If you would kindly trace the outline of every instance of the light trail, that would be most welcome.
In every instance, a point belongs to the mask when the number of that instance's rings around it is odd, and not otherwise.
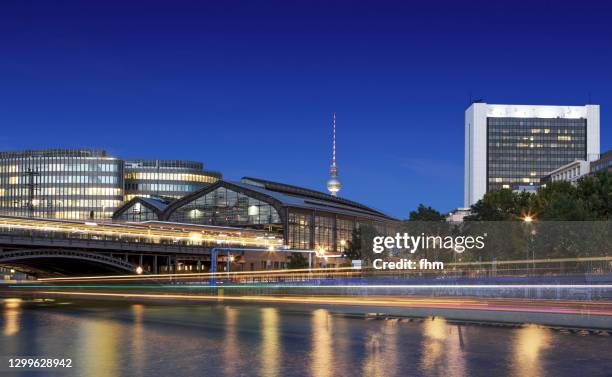
[[[133,275],[119,275],[97,276],[69,277],[43,278],[36,279],[39,281],[65,281],[108,280],[140,280],[163,279],[181,279],[198,277],[207,278],[225,278],[237,276],[251,276],[268,275],[276,277],[283,274],[288,275],[307,273],[320,273],[332,274],[338,272],[345,274],[348,272],[358,274],[362,272],[351,267],[335,267],[334,269],[326,268],[315,268],[311,269],[305,268],[304,269],[251,271],[219,272],[212,273],[208,272],[202,273],[161,274]],[[275,253],[271,251],[269,253]]]
[[[488,284],[472,285],[467,284],[459,285],[438,285],[434,284],[430,285],[378,285],[374,284],[350,285],[312,285],[290,284],[250,284],[209,285],[26,285],[9,285],[8,288],[24,288],[28,289],[35,288],[54,288],[62,289],[64,288],[121,289],[224,289],[266,288],[279,289],[386,289],[491,289],[612,289],[612,284],[561,284],[557,285],[553,284]]]
[[[352,267],[336,267],[332,268],[294,269],[254,271],[241,271],[219,272],[212,273],[208,272],[190,273],[155,274],[137,275],[119,275],[97,276],[64,277],[46,278],[39,278],[38,281],[99,281],[106,280],[110,281],[133,280],[170,279],[185,279],[201,277],[204,278],[216,277],[223,278],[235,277],[262,276],[269,275],[270,277],[289,276],[296,274],[309,273],[313,273],[326,274],[330,276],[343,276],[349,274],[398,275],[387,271],[381,271],[370,268],[357,269]],[[497,264],[498,265],[507,265],[531,263],[538,264],[572,262],[603,261],[612,261],[612,257],[604,256],[598,257],[568,258],[525,260],[518,260],[479,262],[467,262],[447,263],[446,266],[471,266]],[[423,271],[402,271],[398,274],[416,274]],[[452,268],[445,268],[446,272],[453,273]],[[275,251],[268,251],[271,253],[277,252]]]
[[[542,303],[530,301],[507,300],[503,302],[483,299],[435,299],[429,298],[417,299],[378,297],[333,297],[323,296],[319,297],[303,296],[224,296],[202,295],[168,294],[111,293],[101,292],[73,292],[39,291],[40,294],[60,296],[101,297],[108,297],[163,300],[216,301],[225,301],[259,303],[297,304],[318,305],[337,305],[367,307],[384,307],[475,310],[512,312],[566,314],[604,316],[612,316],[612,306],[601,308],[591,308],[588,303],[581,303],[576,307],[557,307],[568,303],[554,302],[556,306],[545,306],[546,302]]]

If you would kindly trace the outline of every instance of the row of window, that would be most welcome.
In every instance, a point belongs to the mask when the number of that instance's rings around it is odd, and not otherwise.
[[[35,189],[34,193],[36,197],[57,196],[122,196],[122,190],[118,188],[108,187],[42,187]],[[29,189],[26,187],[22,187],[18,188],[10,188],[8,189],[0,188],[0,196],[23,197],[27,197],[29,194]]]
[[[200,182],[207,183],[212,183],[217,182],[218,178],[212,176],[200,174],[175,173],[169,172],[163,172],[159,173],[155,172],[127,172],[124,177],[129,180],[152,180],[175,181]]]
[[[502,178],[490,178],[489,177],[488,182],[493,183],[539,183],[540,179],[539,178],[519,177],[520,178],[512,177],[504,177]]]
[[[121,184],[121,178],[114,175],[41,175],[37,176],[33,176],[31,181],[35,184],[115,184]],[[20,184],[24,185],[30,183],[30,177],[25,175],[15,176],[0,177],[0,184],[5,185],[7,184],[12,185],[16,185]]]
[[[99,208],[112,209],[117,207],[121,204],[121,200],[102,200],[80,199],[35,199],[31,202],[33,206],[39,208],[44,209],[49,207],[54,208],[68,208],[66,207],[75,208],[77,207],[82,208]],[[7,208],[19,208],[28,206],[28,200],[14,200],[0,199],[0,206]]]
[[[570,143],[564,144],[552,143],[548,144],[538,143],[526,143],[522,142],[514,143],[502,143],[490,141],[488,145],[490,149],[491,147],[499,148],[543,148],[552,149],[556,148],[571,149],[577,149],[581,148],[585,144],[575,143]],[[548,153],[548,151],[545,152]]]
[[[113,163],[100,163],[96,162],[86,163],[50,163],[27,160],[23,160],[20,164],[4,164],[0,165],[0,173],[16,173],[32,171],[41,173],[48,172],[119,172],[119,165],[117,162]]]
[[[526,135],[506,135],[502,136],[491,136],[488,142],[499,141],[534,141],[548,143],[555,141],[583,141],[587,138],[581,135],[579,136],[571,135],[557,135],[553,137],[526,136]]]
[[[159,184],[155,183],[151,184],[147,183],[126,183],[126,191],[131,192],[135,191],[146,192],[182,192],[187,193],[195,191],[203,187],[204,186],[199,185],[185,184],[164,184],[166,183]]]
[[[559,128],[551,130],[552,129],[526,128],[518,128],[514,126],[503,128],[494,128],[490,130],[490,134],[495,135],[495,134],[510,135],[523,135],[527,134],[538,135],[542,135],[569,134],[573,135],[580,134],[584,134],[584,127],[582,126],[570,128]]]
[[[534,127],[545,127],[549,128],[564,127],[584,127],[586,124],[586,119],[551,118],[520,118],[498,117],[493,118],[489,117],[487,121],[489,125],[519,126]]]

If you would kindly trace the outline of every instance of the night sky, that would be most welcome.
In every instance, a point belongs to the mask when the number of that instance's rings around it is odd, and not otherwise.
[[[443,2],[332,2],[182,1],[100,2],[2,1],[0,5],[0,151],[62,147],[99,147],[121,158],[184,159],[203,161],[207,169],[218,170],[229,180],[247,175],[324,190],[331,156],[331,115],[337,111],[339,173],[343,188],[340,194],[404,219],[421,201],[444,212],[463,205],[463,120],[470,97],[492,103],[583,105],[590,100],[601,105],[601,151],[612,148],[612,3],[583,1]]]

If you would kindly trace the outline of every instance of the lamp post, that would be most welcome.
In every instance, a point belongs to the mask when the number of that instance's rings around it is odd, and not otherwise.
[[[533,225],[534,217],[529,214],[523,217],[522,220],[528,227],[529,233],[529,239],[528,244],[526,250],[526,261],[528,261],[530,256],[530,248],[531,250],[531,257],[532,261],[531,272],[532,276],[535,269],[535,251],[532,246],[533,240],[534,235],[536,234],[534,229],[531,228],[532,223]],[[528,271],[529,273],[529,266]]]

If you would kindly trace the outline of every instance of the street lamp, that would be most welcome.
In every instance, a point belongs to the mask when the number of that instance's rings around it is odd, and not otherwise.
[[[136,269],[136,273],[139,274],[139,275],[143,273],[143,268],[140,266],[139,265]]]
[[[526,260],[530,259],[529,258],[530,250],[531,248],[531,253],[532,265],[531,267],[532,271],[532,275],[535,268],[535,251],[532,246],[533,240],[536,233],[535,229],[531,229],[531,225],[534,221],[534,216],[530,214],[526,214],[522,219],[523,222],[529,226],[529,241],[526,250]]]

